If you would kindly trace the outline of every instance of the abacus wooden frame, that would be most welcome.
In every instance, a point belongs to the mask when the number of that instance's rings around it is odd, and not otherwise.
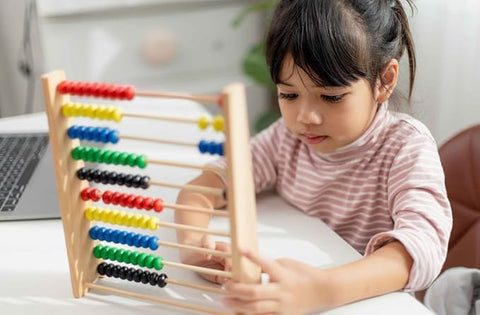
[[[61,71],[54,71],[41,76],[49,127],[49,135],[55,171],[56,181],[68,258],[73,295],[78,298],[84,296],[90,287],[95,287],[94,283],[97,277],[96,267],[100,261],[91,254],[96,241],[91,240],[88,234],[91,223],[83,216],[83,210],[91,206],[91,201],[83,201],[80,197],[80,191],[88,186],[87,182],[76,179],[75,171],[84,166],[84,161],[71,159],[70,153],[73,148],[79,145],[78,139],[70,139],[65,132],[71,124],[72,118],[64,117],[61,109],[63,104],[69,102],[69,95],[63,95],[57,91],[57,85],[66,79],[65,73]],[[221,93],[221,105],[225,119],[225,153],[227,160],[228,206],[232,252],[232,274],[234,280],[246,283],[258,283],[260,279],[260,271],[258,267],[240,255],[239,248],[246,248],[257,250],[258,243],[256,227],[256,209],[249,141],[248,122],[244,86],[238,82],[224,88]],[[133,297],[152,300],[148,297],[133,293]]]

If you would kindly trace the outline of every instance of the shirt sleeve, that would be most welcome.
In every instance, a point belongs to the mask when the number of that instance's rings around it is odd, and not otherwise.
[[[279,119],[269,127],[250,139],[250,146],[252,158],[252,165],[255,188],[255,192],[258,193],[274,185],[277,178],[277,157],[282,137],[286,130],[285,126],[282,119]],[[226,159],[223,157],[210,164],[211,165],[222,169],[226,169]]]
[[[367,255],[392,240],[397,240],[401,242],[413,259],[413,264],[410,271],[409,280],[403,291],[417,291],[428,287],[439,274],[446,258],[449,238],[452,226],[452,214],[444,182],[444,175],[439,156],[437,147],[433,139],[424,135],[413,136],[409,137],[408,141],[401,146],[391,166],[388,177],[388,204],[394,223],[393,230],[377,234],[369,241],[366,251]]]

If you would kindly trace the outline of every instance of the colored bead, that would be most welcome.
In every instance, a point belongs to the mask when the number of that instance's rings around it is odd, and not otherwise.
[[[158,286],[162,288],[166,286],[167,285],[167,281],[166,281],[168,277],[167,276],[166,274],[162,273],[162,275],[161,273],[157,279],[158,285]]]
[[[90,190],[89,195],[90,199],[91,199],[96,202],[97,201],[99,201],[101,197],[101,193],[99,189],[95,188],[94,188]]]
[[[147,198],[144,198],[143,203],[143,209],[148,210],[149,210],[153,209],[154,203],[154,202],[153,198],[149,197],[145,197]]]
[[[85,188],[81,191],[80,196],[82,200],[86,201],[90,199],[90,188],[88,187],[86,188]]]
[[[138,234],[135,234],[133,237],[132,241],[133,245],[134,246],[138,248],[141,247],[141,241],[142,235]]]
[[[154,258],[153,267],[157,270],[162,270],[163,266],[163,258],[158,256],[155,256]]]
[[[159,238],[155,236],[153,236],[149,238],[148,245],[151,250],[157,250],[158,248],[158,244]]]
[[[129,263],[130,261],[130,257],[132,253],[131,251],[125,250],[124,254],[123,252],[122,262]]]
[[[122,120],[123,116],[122,110],[118,109],[115,109],[111,116],[112,120],[116,122],[120,122]]]
[[[104,227],[100,227],[97,232],[97,237],[100,241],[104,241],[105,240],[105,236],[106,228]]]
[[[133,279],[133,274],[135,270],[134,268],[128,268],[126,274],[126,278],[128,281],[132,281]]]
[[[125,240],[125,243],[130,246],[133,246],[134,244],[134,239],[135,233],[129,232],[131,233],[127,233]]]
[[[98,170],[93,170],[92,175],[92,177],[93,181],[98,183],[100,182],[100,178],[101,170],[100,170],[96,169]]]
[[[93,252],[94,257],[98,259],[101,258],[101,253],[103,249],[103,246],[102,245],[98,245],[94,247]]]
[[[81,180],[85,180],[86,179],[85,174],[86,176],[86,171],[85,167],[81,167],[83,168],[78,169],[76,173],[77,178]]]
[[[145,259],[147,258],[147,254],[144,253],[140,253],[137,258],[137,265],[139,265],[141,267],[145,267]]]
[[[132,252],[130,256],[130,264],[136,265],[138,260],[138,257],[140,253],[133,251]]]
[[[116,254],[118,250],[115,248],[109,248],[108,255],[108,259],[113,260],[115,260]],[[106,241],[109,241],[107,238]]]
[[[118,230],[112,230],[111,237],[111,241],[118,244],[119,243],[119,239],[120,231]]]
[[[98,228],[99,227],[95,226],[91,228],[90,227],[89,234],[90,238],[93,240],[94,240],[98,239],[97,235],[98,229]]]
[[[142,176],[140,182],[140,186],[138,187],[141,187],[143,189],[147,189],[149,186],[150,177],[148,176]]]
[[[136,163],[135,163],[137,156],[137,155],[133,153],[129,153],[131,154],[128,154],[126,161],[127,165],[132,166],[132,167],[135,166]]]
[[[126,174],[122,173],[118,173],[120,174],[117,174],[116,183],[117,185],[121,185],[120,186],[125,184],[125,180]]]
[[[129,208],[134,208],[135,205],[136,195],[132,194],[130,195],[129,195],[126,201],[126,206]]]
[[[117,173],[112,171],[113,172],[109,172],[107,178],[108,176],[108,184],[116,184],[117,182]]]
[[[104,276],[102,275],[105,275],[105,268],[107,264],[108,263],[103,262],[101,263],[97,266],[97,271],[100,275]]]
[[[111,199],[111,203],[114,205],[118,205],[120,203],[120,199],[122,194],[119,192],[114,192],[112,195]]]
[[[112,277],[112,272],[113,266],[111,264],[107,264],[105,268],[105,275],[108,277]]]
[[[153,268],[154,260],[155,260],[155,256],[153,255],[147,255],[145,259],[144,264],[146,268]]]
[[[140,155],[136,157],[135,162],[136,166],[137,166],[142,169],[146,167],[147,163],[147,157],[144,155]]]
[[[141,275],[140,279],[143,284],[147,284],[149,281],[150,272],[146,271],[143,271],[141,274]]]
[[[124,182],[125,186],[130,187],[132,187],[133,177],[133,175],[129,174],[127,174],[124,179]]]
[[[71,155],[74,160],[79,160],[81,158],[81,154],[82,148],[80,147],[76,147],[71,151]]]
[[[203,116],[201,117],[200,117],[197,123],[199,128],[202,130],[205,130],[208,126],[210,123],[209,117]]]
[[[223,131],[224,129],[224,117],[222,116],[215,116],[212,123],[212,127],[217,131]]]
[[[140,187],[141,175],[136,175],[132,177],[131,185],[135,188],[139,188]]]
[[[136,196],[135,200],[134,201],[134,207],[138,209],[142,209],[143,207],[143,202],[144,198],[141,196]]]
[[[163,200],[159,198],[155,199],[153,207],[156,212],[161,212],[163,209]]]
[[[119,274],[120,266],[116,265],[113,265],[112,270],[112,275],[114,278],[118,278],[119,276]]]
[[[153,286],[157,285],[158,281],[157,278],[158,280],[158,274],[154,272],[151,272],[148,279],[148,283]]]
[[[147,223],[148,227],[148,229],[152,230],[156,230],[158,227],[158,223],[159,223],[158,221],[159,219],[155,217],[153,217],[149,219]]]
[[[104,192],[102,196],[102,201],[106,204],[110,204],[112,200],[112,195],[114,194],[110,191],[108,190]]]
[[[142,271],[138,269],[134,271],[133,274],[133,281],[138,282],[142,281],[141,280],[141,275]]]
[[[118,158],[118,165],[127,165],[127,158],[129,155],[129,154],[125,152],[121,152]]]
[[[198,148],[201,153],[206,153],[207,151],[208,142],[204,140],[201,140],[198,144]]]
[[[129,233],[125,231],[121,231],[118,238],[119,243],[124,244],[126,244],[126,238],[128,234]]]
[[[103,184],[108,184],[109,182],[109,172],[105,170],[103,172],[102,170],[99,177],[99,181]]]
[[[144,215],[142,215],[140,219],[139,219],[137,223],[139,228],[146,229],[148,228],[148,225],[149,217],[148,217]]]
[[[113,151],[110,157],[111,163],[115,165],[118,165],[119,163],[119,159],[120,153],[117,151]]]
[[[125,280],[127,276],[127,272],[128,268],[125,266],[121,266],[119,270],[119,278]]]
[[[108,138],[109,142],[113,143],[114,144],[118,143],[119,140],[118,135],[119,134],[117,130],[110,130],[108,133]]]
[[[225,155],[224,154],[224,143],[219,143],[217,149],[217,153],[221,156]]]
[[[123,258],[125,250],[123,249],[118,249],[116,252],[115,256],[115,260],[119,262],[123,262]]]

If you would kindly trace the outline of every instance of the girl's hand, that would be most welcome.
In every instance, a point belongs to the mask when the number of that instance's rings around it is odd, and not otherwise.
[[[326,277],[323,271],[300,262],[288,259],[271,260],[249,251],[244,251],[242,254],[253,262],[261,267],[264,272],[268,273],[270,278],[268,284],[245,284],[228,281],[224,286],[228,295],[224,300],[224,304],[238,312],[243,312],[259,314],[304,314],[324,307],[328,305],[328,289],[326,285]]]
[[[183,263],[202,267],[215,269],[230,272],[232,263],[231,258],[228,257],[218,256],[185,250],[181,252],[181,260]],[[198,244],[193,244],[193,246],[197,246],[203,248],[225,252],[231,252],[231,248],[230,245],[224,242],[216,242],[211,235],[204,235]],[[202,277],[211,282],[219,284],[223,284],[229,279],[219,276],[199,273]]]

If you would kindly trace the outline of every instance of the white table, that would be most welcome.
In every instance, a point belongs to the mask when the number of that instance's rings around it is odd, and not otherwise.
[[[75,299],[72,295],[61,220],[38,220],[35,221],[0,222],[0,314],[190,314],[186,311],[101,293],[88,293],[83,299]],[[260,241],[260,250],[263,254],[273,258],[282,257],[294,258],[319,267],[333,266],[360,259],[360,255],[322,222],[304,215],[272,194],[264,194],[258,198],[258,222]],[[340,307],[324,313],[329,315],[344,314],[432,314],[409,294],[397,292]],[[219,297],[211,294],[203,294],[171,285],[166,290],[129,282],[108,278],[100,281],[107,281],[114,286],[130,286],[137,292],[153,293],[162,296],[168,295],[183,299],[194,300],[203,305],[220,305]],[[0,132],[11,131],[39,131],[46,130],[45,114],[34,114],[28,116],[0,119]],[[161,113],[185,111],[184,116],[194,116],[205,111],[197,105],[179,103],[174,109],[163,106]],[[167,272],[169,277],[201,283],[208,286],[199,276],[186,271],[172,269]],[[155,170],[155,174],[162,174],[179,182],[184,182],[197,174],[190,172],[175,172],[169,173],[164,170]],[[154,192],[160,194],[167,202],[175,201],[176,191],[160,189]],[[162,249],[161,255],[172,261],[178,261],[176,249]],[[161,239],[174,242],[174,231],[159,231]],[[192,156],[188,151],[179,150],[174,153],[169,149],[169,154],[175,158],[185,159],[185,155]],[[157,124],[142,124],[142,128],[152,128],[157,134],[162,133]],[[167,210],[162,213],[164,220],[172,219],[173,213]],[[152,111],[151,104],[143,104],[141,108]],[[211,158],[198,157],[193,153],[195,161]],[[221,221],[213,221],[212,225],[223,225]]]

